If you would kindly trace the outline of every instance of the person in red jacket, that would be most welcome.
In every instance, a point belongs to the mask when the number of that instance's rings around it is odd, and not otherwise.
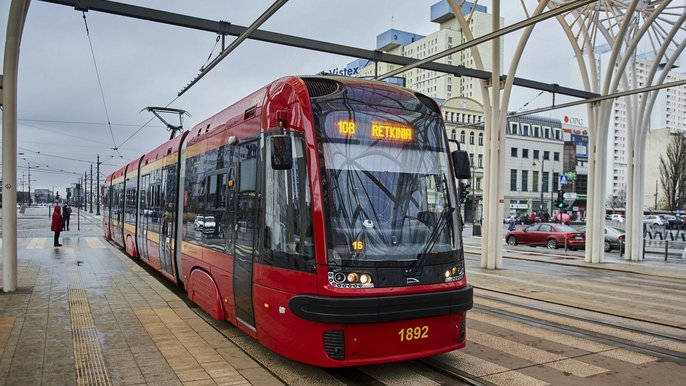
[[[64,220],[61,214],[61,209],[59,205],[55,205],[54,210],[52,217],[51,229],[54,233],[54,247],[58,247],[63,245],[59,243],[59,236],[64,227]]]

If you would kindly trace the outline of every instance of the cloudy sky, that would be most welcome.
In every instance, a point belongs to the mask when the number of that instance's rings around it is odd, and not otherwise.
[[[20,61],[18,126],[18,166],[18,185],[28,180],[28,164],[31,164],[32,188],[53,188],[61,193],[94,165],[98,153],[102,162],[101,175],[106,175],[168,139],[170,133],[149,112],[139,112],[147,106],[165,106],[174,99],[181,88],[193,79],[210,54],[218,53],[214,34],[91,11],[85,14],[102,87],[101,93],[82,13],[68,7],[32,0],[23,36]],[[374,50],[376,36],[390,28],[426,34],[436,31],[439,25],[429,22],[430,6],[438,0],[359,0],[337,1],[291,0],[266,22],[261,29]],[[187,110],[191,115],[183,124],[188,128],[277,78],[291,74],[311,74],[342,66],[354,59],[247,40],[170,107]],[[571,53],[555,20],[542,22],[535,30],[516,76],[569,86],[567,76]],[[219,0],[202,2],[177,0],[128,1],[123,2],[214,20],[222,20],[247,27],[271,5],[271,1]],[[509,108],[515,110],[533,99],[527,108],[547,106],[552,102],[550,96],[545,94],[536,98],[538,91],[516,90]],[[522,20],[524,14],[518,1],[502,1],[506,25]],[[4,38],[10,1],[1,1],[0,6],[0,52],[4,52]],[[512,34],[505,41],[505,66],[509,64],[518,34]],[[566,112],[553,112],[550,116],[561,117]],[[491,2],[479,2],[489,7]]]

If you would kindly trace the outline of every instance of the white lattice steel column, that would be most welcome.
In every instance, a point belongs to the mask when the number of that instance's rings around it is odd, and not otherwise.
[[[494,39],[492,49],[493,63],[491,83],[491,94],[488,93],[487,85],[483,85],[485,124],[485,148],[486,172],[484,176],[484,221],[482,232],[482,250],[481,267],[489,269],[502,269],[502,251],[503,241],[500,233],[504,212],[505,138],[506,119],[510,97],[517,68],[529,38],[535,25],[531,25],[525,28],[516,48],[504,84],[500,83],[500,39]],[[462,14],[454,0],[447,0],[450,5],[468,41],[474,39],[469,27],[469,21]],[[492,7],[493,29],[500,29],[500,2],[495,0]],[[479,69],[484,70],[483,63],[478,51],[474,46],[471,50],[475,65]],[[527,17],[536,16],[542,13],[549,1],[543,0],[531,14],[527,13]]]
[[[662,83],[676,56],[683,50],[683,45],[676,43],[673,39],[679,31],[684,31],[684,5],[671,6],[671,1],[655,1],[635,0],[623,2],[608,0],[599,0],[597,4],[585,7],[558,19],[575,51],[586,90],[593,90],[596,84],[590,80],[601,79],[600,74],[604,69],[604,83],[594,91],[606,96],[617,92],[620,83],[625,90],[639,87],[639,82],[636,78],[635,53],[638,45],[646,36],[657,58],[650,71],[646,85]],[[627,259],[638,260],[642,245],[642,228],[643,190],[645,150],[645,137],[649,128],[649,118],[657,91],[649,95],[625,97],[629,113],[627,137],[630,145],[627,188]],[[609,134],[608,129],[614,101],[607,100],[589,110],[590,129],[589,188],[590,198],[588,205],[589,223],[586,256],[588,262],[602,262],[604,252],[602,247],[606,188],[605,183],[608,162],[606,151]],[[595,71],[597,61],[594,50],[599,38],[611,46],[610,58],[606,68]],[[655,78],[654,74],[663,58],[667,59],[668,63],[660,77]],[[678,52],[669,57],[667,49],[670,45]],[[552,8],[568,1],[557,1]],[[582,58],[585,54],[588,65]]]

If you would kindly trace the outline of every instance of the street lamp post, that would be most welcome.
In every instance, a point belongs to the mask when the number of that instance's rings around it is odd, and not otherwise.
[[[472,169],[472,201],[471,205],[472,209],[472,224],[474,225],[476,221],[475,222],[476,206],[475,194],[476,186],[476,182],[475,167],[474,162],[471,163]]]
[[[541,181],[540,200],[540,213],[544,212],[543,211],[544,201],[543,197],[544,183],[543,178],[544,162],[545,160],[542,156],[541,161],[541,166],[540,177]]]
[[[540,181],[541,179],[540,186],[540,197],[539,212],[539,216],[543,211],[544,202],[543,193],[544,183],[543,178],[544,162],[545,160],[542,155],[540,165],[541,166],[540,171]],[[534,160],[533,166],[536,166],[536,162]]]

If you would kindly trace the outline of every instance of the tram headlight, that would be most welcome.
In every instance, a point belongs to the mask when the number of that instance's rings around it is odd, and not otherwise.
[[[338,283],[342,283],[345,281],[346,277],[346,275],[345,274],[341,272],[337,272],[334,276],[334,280]]]
[[[463,278],[464,276],[464,272],[461,265],[457,266],[453,266],[446,269],[445,274],[445,282],[452,282],[457,281]]]
[[[374,286],[372,273],[364,272],[340,272],[342,271],[335,272],[329,271],[328,275],[329,283],[335,287],[344,288],[373,288]]]

